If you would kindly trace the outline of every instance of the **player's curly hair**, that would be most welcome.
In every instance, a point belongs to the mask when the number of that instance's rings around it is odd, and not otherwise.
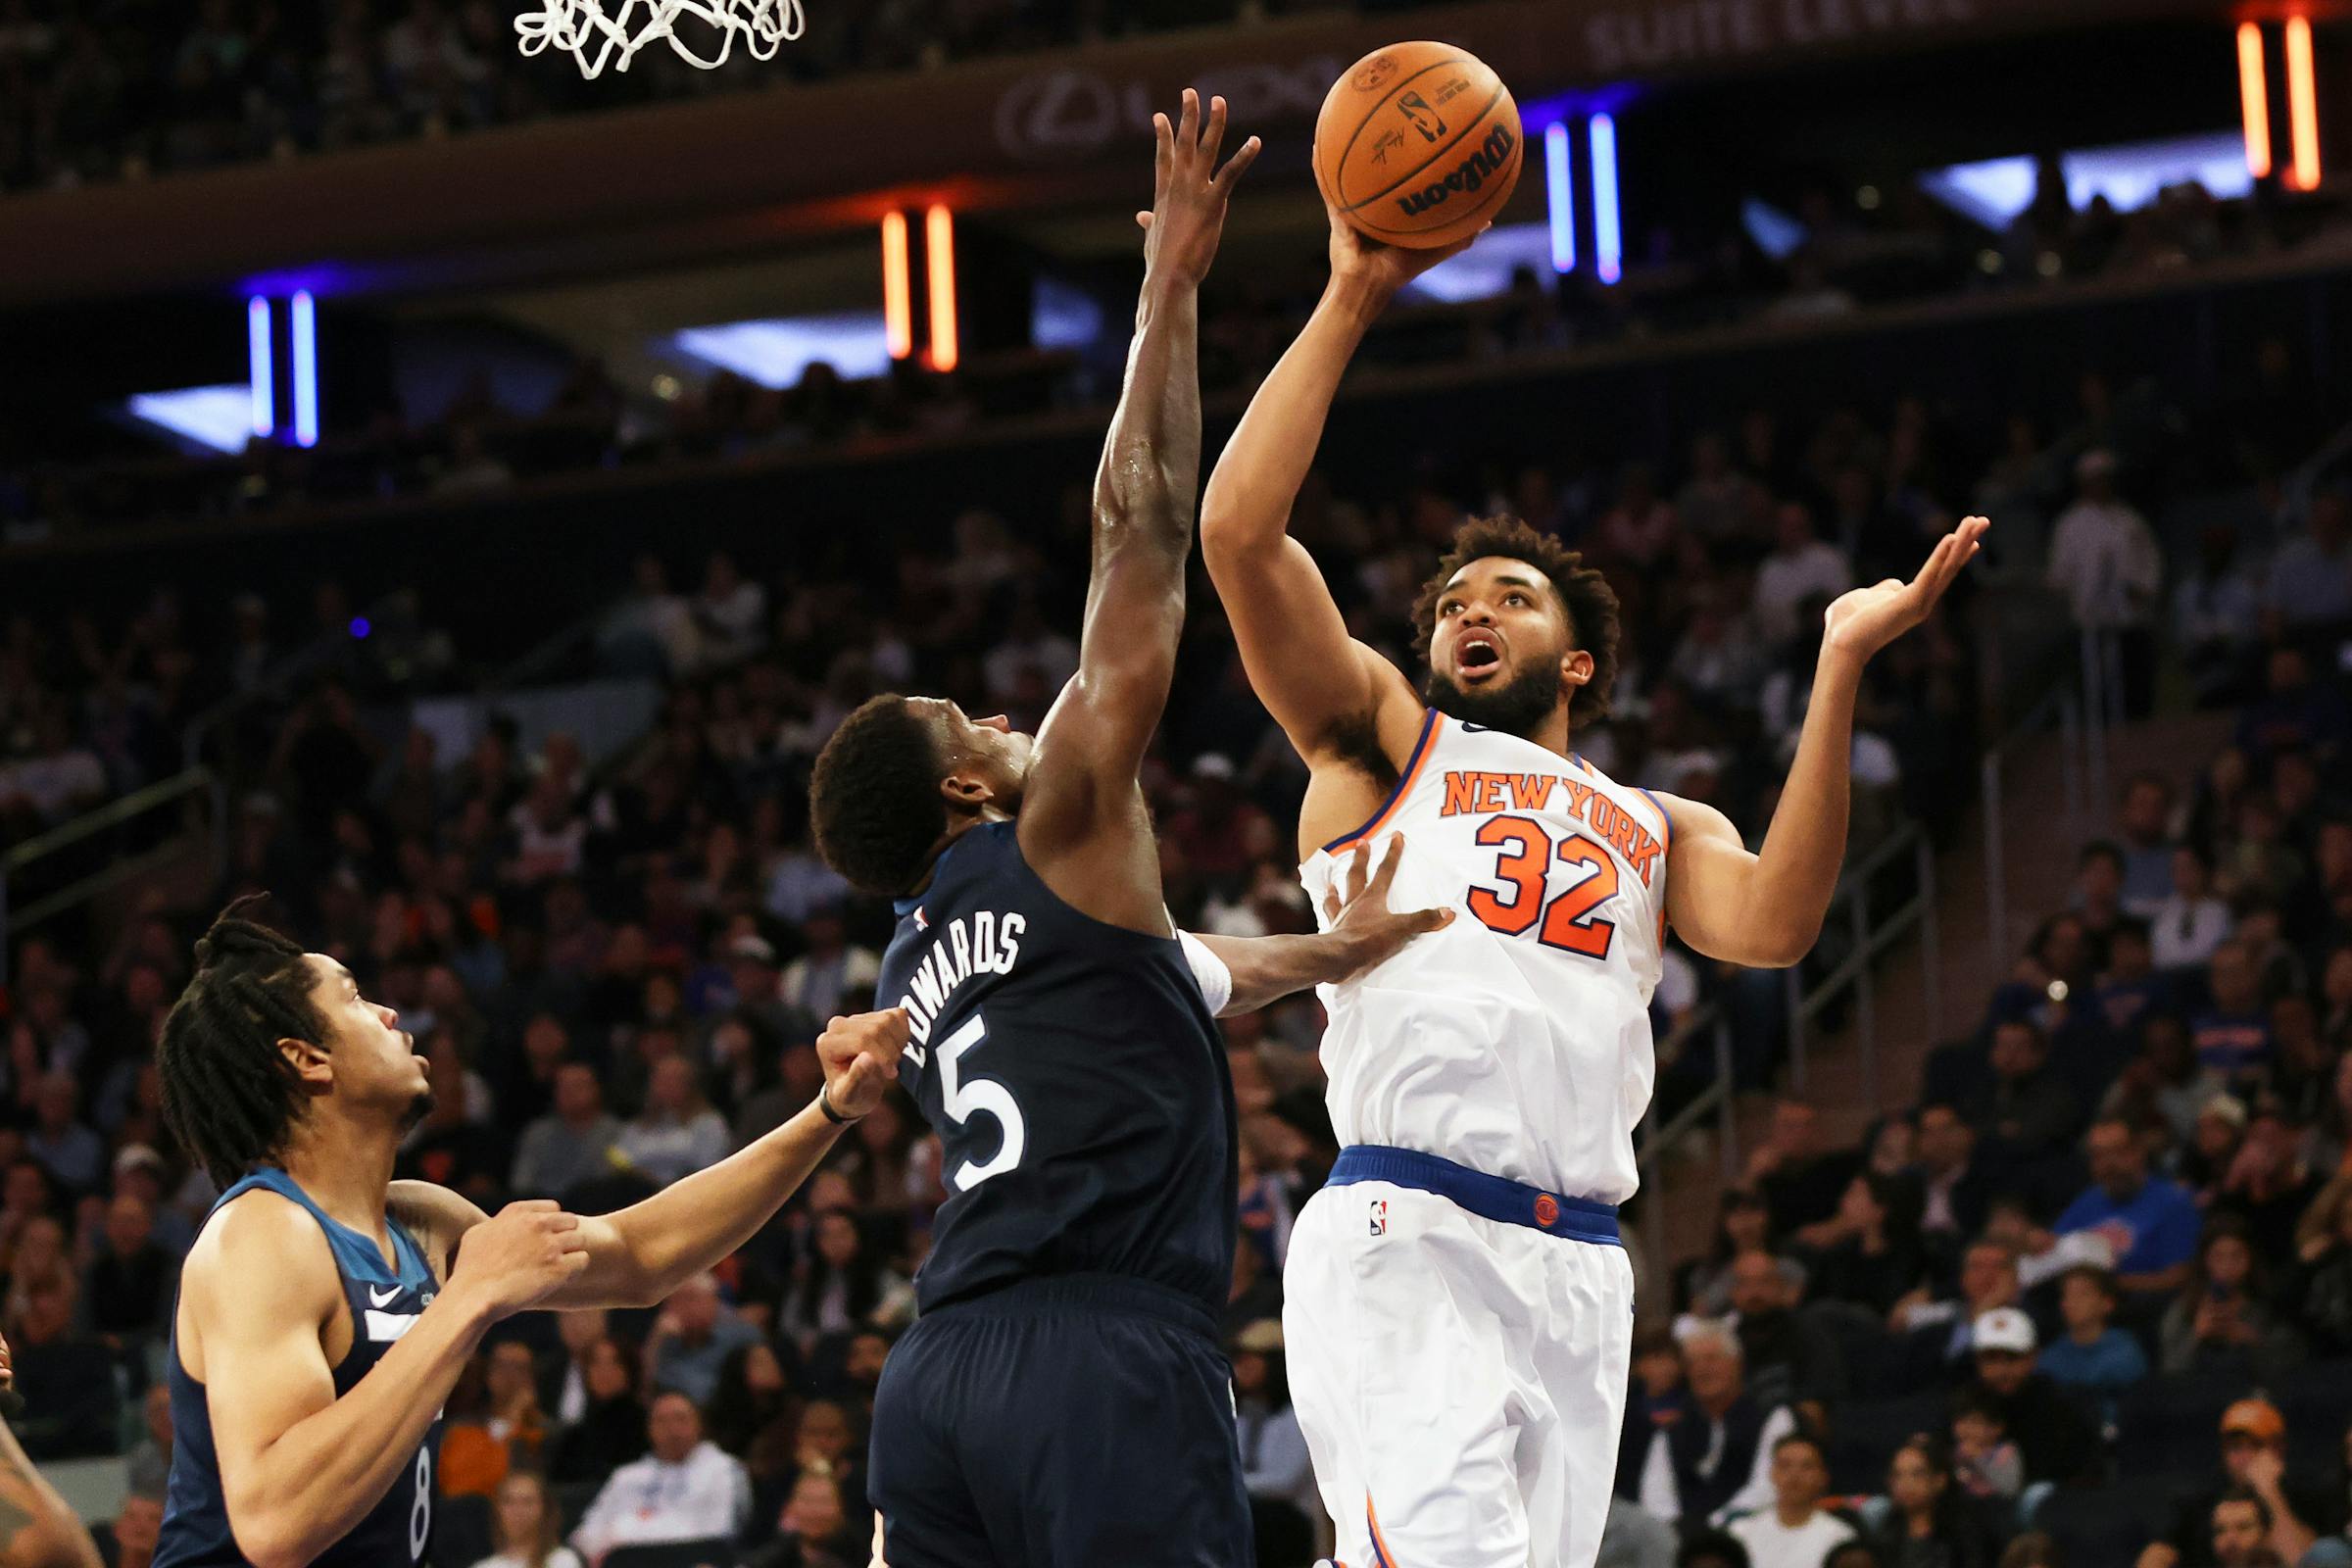
[[[281,1155],[303,1097],[296,1070],[278,1045],[285,1038],[323,1044],[328,1027],[310,998],[315,979],[300,944],[248,916],[269,897],[258,893],[230,903],[195,946],[197,971],[167,1016],[157,1054],[165,1125],[188,1156],[224,1189],[262,1163]]]
[[[1500,556],[1523,561],[1538,568],[1550,583],[1568,618],[1571,643],[1590,654],[1593,662],[1593,677],[1573,694],[1569,710],[1570,724],[1580,726],[1607,717],[1611,709],[1611,688],[1619,667],[1620,611],[1616,595],[1599,569],[1586,565],[1582,555],[1517,517],[1498,515],[1469,520],[1456,530],[1452,550],[1424,584],[1414,608],[1414,655],[1426,664],[1435,629],[1437,604],[1446,585],[1464,565],[1479,560]]]
[[[947,804],[939,789],[945,766],[937,734],[916,715],[905,696],[886,694],[869,699],[841,723],[816,760],[809,789],[811,829],[823,860],[859,891],[883,897],[905,893],[921,875],[929,856],[948,828]]]

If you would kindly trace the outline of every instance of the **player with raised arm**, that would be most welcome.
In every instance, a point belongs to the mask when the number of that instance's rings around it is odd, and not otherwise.
[[[1155,202],[1145,222],[1147,269],[1124,387],[1093,490],[1093,558],[1078,668],[1033,738],[936,699],[879,696],[846,719],[818,759],[810,791],[813,833],[828,862],[860,889],[896,896],[900,918],[877,990],[906,1034],[901,1078],[942,1139],[947,1198],[916,1284],[921,1315],[889,1358],[876,1396],[869,1479],[891,1568],[1236,1568],[1251,1557],[1250,1523],[1216,1316],[1228,1294],[1237,1229],[1236,1109],[1215,1012],[1358,971],[1446,917],[1389,913],[1389,862],[1323,935],[1244,942],[1181,938],[1171,925],[1139,770],[1169,691],[1182,624],[1199,471],[1198,288],[1214,256],[1233,184],[1257,151],[1254,138],[1217,169],[1226,106],[1187,93],[1179,124],[1158,117]]]
[[[1263,383],[1216,467],[1203,505],[1202,549],[1254,688],[1311,770],[1298,841],[1309,891],[1325,889],[1348,847],[1392,831],[1407,836],[1396,892],[1413,905],[1455,907],[1468,917],[1326,995],[1328,1104],[1344,1149],[1329,1184],[1303,1209],[1287,1258],[1285,1313],[1293,1395],[1347,1564],[1492,1568],[1592,1564],[1607,1509],[1630,1355],[1634,1289],[1615,1215],[1638,1185],[1632,1135],[1649,1101],[1654,1065],[1647,1012],[1669,921],[1699,954],[1747,966],[1793,964],[1816,939],[1844,855],[1854,700],[1866,660],[1924,616],[1975,552],[1985,523],[1973,517],[1937,544],[1916,579],[1857,589],[1832,605],[1800,744],[1760,854],[1711,806],[1618,785],[1576,757],[1572,732],[1603,714],[1617,660],[1618,605],[1603,578],[1556,541],[1510,517],[1468,522],[1421,597],[1415,632],[1428,665],[1422,689],[1349,632],[1317,565],[1286,528],[1345,369],[1367,329],[1406,281],[1454,251],[1396,251],[1366,240],[1333,214],[1330,283],[1299,337]]]
[[[223,1189],[186,1257],[167,1365],[175,1446],[155,1568],[252,1563],[257,1568],[413,1564],[422,1559],[432,1523],[434,1444],[443,1403],[490,1325],[523,1308],[651,1305],[742,1245],[799,1186],[848,1123],[879,1102],[897,1061],[887,1036],[840,1024],[818,1041],[827,1081],[813,1103],[760,1141],[637,1204],[606,1216],[571,1216],[545,1200],[511,1203],[494,1219],[446,1188],[390,1179],[399,1141],[431,1102],[427,1064],[390,1008],[368,1001],[345,966],[249,919],[252,899],[231,906],[196,946],[197,971],[167,1019],[159,1050],[165,1115],[175,1138]]]

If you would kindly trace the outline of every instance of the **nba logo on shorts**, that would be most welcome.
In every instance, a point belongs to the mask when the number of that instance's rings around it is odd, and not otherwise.
[[[1376,1237],[1385,1236],[1388,1232],[1388,1204],[1386,1200],[1371,1200],[1369,1214],[1369,1235]]]

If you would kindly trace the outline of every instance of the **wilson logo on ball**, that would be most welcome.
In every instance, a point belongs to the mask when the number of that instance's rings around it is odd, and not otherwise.
[[[1507,167],[1518,139],[1509,125],[1497,123],[1475,152],[1443,178],[1396,198],[1400,211],[1407,216],[1418,216],[1444,205],[1457,192],[1476,192],[1500,170]]]

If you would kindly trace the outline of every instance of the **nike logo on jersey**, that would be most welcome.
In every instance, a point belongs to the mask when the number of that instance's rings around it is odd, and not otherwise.
[[[369,1288],[368,1293],[370,1305],[379,1308],[389,1304],[400,1293],[401,1287],[395,1286],[380,1293],[373,1288]]]
[[[1441,816],[1544,809],[1558,793],[1567,797],[1561,804],[1566,813],[1583,817],[1602,839],[1618,850],[1646,886],[1654,881],[1654,870],[1663,846],[1642,823],[1588,782],[1559,774],[1452,770],[1446,771]]]

